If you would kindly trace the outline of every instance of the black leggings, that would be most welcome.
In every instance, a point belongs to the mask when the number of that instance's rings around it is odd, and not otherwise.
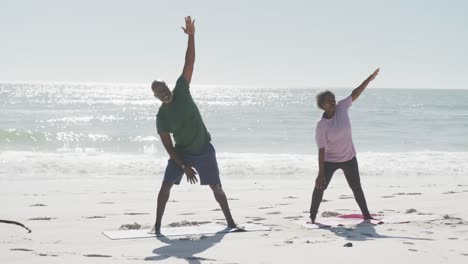
[[[371,218],[370,214],[368,210],[364,194],[361,186],[358,165],[356,156],[354,158],[348,161],[344,162],[325,162],[325,169],[324,174],[326,181],[324,189],[326,189],[332,177],[336,170],[342,169],[349,185],[353,192],[355,199],[358,204],[365,219]],[[324,190],[320,190],[315,187],[312,196],[312,201],[310,211],[310,218],[315,220],[319,207],[323,197]]]

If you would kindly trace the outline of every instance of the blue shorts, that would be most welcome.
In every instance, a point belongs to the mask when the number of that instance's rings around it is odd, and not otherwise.
[[[217,162],[216,157],[216,152],[212,144],[208,143],[199,153],[178,153],[180,158],[185,162],[187,166],[194,168],[197,172],[201,185],[212,185],[221,184],[219,175],[219,171]],[[178,185],[181,181],[184,175],[183,169],[179,166],[171,159],[169,159],[165,172],[164,177],[164,182],[172,183]]]

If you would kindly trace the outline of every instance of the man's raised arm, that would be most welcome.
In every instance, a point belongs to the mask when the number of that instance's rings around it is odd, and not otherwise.
[[[195,20],[192,21],[191,17],[187,16],[185,19],[185,29],[183,26],[182,28],[184,32],[188,35],[188,44],[185,58],[185,62],[183,70],[183,76],[188,83],[192,82],[191,81],[194,66],[195,58],[195,43],[194,39],[195,29],[195,25],[194,27]]]

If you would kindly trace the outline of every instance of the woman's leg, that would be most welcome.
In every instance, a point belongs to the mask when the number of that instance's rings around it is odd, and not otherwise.
[[[364,219],[371,219],[371,216],[367,207],[366,200],[361,186],[360,179],[358,164],[356,156],[353,159],[345,163],[342,167],[344,174],[349,185],[353,192],[355,199],[359,206],[363,215]]]
[[[316,216],[318,212],[319,207],[323,197],[324,191],[328,186],[334,173],[338,168],[338,167],[337,163],[325,162],[325,172],[325,177],[326,181],[324,189],[319,189],[315,187],[312,196],[312,200],[310,210],[310,218],[312,223],[315,223]]]

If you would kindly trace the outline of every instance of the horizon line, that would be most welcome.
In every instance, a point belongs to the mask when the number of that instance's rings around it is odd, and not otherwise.
[[[151,81],[147,83],[125,82],[113,82],[83,81],[22,81],[0,80],[0,84],[59,84],[82,85],[107,85],[122,86],[126,85],[137,86],[142,86],[146,85],[150,86]],[[289,87],[281,86],[271,86],[249,85],[220,84],[219,84],[194,84],[193,87],[215,88],[219,87],[226,88],[256,89],[279,89],[283,88],[292,89],[324,89],[322,90],[331,89],[353,89],[353,87],[349,87],[323,86],[319,87],[313,86],[308,86],[298,85]],[[437,87],[371,87],[371,89],[417,89],[440,90],[468,90],[468,86],[466,87],[449,87],[445,88]],[[172,85],[176,83],[167,83]]]

